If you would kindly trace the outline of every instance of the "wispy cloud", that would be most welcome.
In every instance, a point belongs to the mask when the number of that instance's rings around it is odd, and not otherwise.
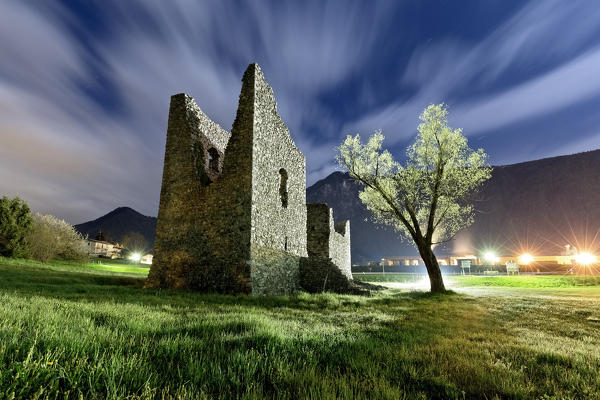
[[[453,39],[426,44],[414,51],[401,80],[404,85],[417,88],[416,94],[408,99],[384,105],[346,125],[343,130],[350,132],[357,131],[368,133],[381,127],[392,144],[404,141],[416,132],[417,116],[427,104],[445,101],[450,103],[453,123],[464,127],[467,135],[480,134],[488,130],[495,129],[529,118],[535,118],[579,101],[585,101],[597,95],[600,84],[600,76],[594,72],[599,64],[598,49],[585,49],[600,33],[600,8],[586,2],[568,3],[559,1],[529,2],[515,15],[496,29],[486,39],[472,45]],[[524,77],[523,81],[510,81],[514,86],[506,90],[506,77],[510,74]]]
[[[583,102],[600,95],[600,48],[596,48],[581,56],[541,76],[530,80],[493,96],[489,96],[464,103],[454,107],[454,120],[468,132],[483,132],[494,129],[526,119],[539,117],[579,102]]]

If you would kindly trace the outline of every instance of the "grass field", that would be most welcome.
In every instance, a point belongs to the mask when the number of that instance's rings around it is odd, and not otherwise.
[[[118,271],[108,267],[68,264],[43,265],[29,262],[0,260],[0,398],[308,398],[319,399],[352,398],[394,399],[411,398],[521,398],[530,399],[600,398],[600,286],[580,286],[577,280],[556,282],[542,277],[510,277],[460,278],[455,284],[455,294],[433,295],[409,289],[390,289],[368,296],[322,294],[273,297],[228,296],[142,289],[141,270]]]
[[[31,267],[44,270],[68,272],[82,272],[86,273],[99,272],[110,275],[140,277],[145,278],[149,271],[149,266],[141,264],[126,264],[121,260],[99,259],[84,264],[66,261],[54,261],[50,263],[44,263],[31,260],[15,259],[4,258],[0,257],[0,265],[5,266],[9,266],[30,268]]]
[[[454,288],[463,287],[483,286],[506,287],[537,288],[570,288],[586,286],[600,287],[600,276],[562,275],[514,275],[508,276],[503,274],[489,276],[483,275],[450,275],[445,277],[445,281],[449,286]],[[410,284],[415,282],[424,281],[428,285],[427,277],[423,275],[403,273],[388,273],[384,274],[378,273],[354,274],[354,279],[366,282],[370,282],[385,283],[385,282]]]

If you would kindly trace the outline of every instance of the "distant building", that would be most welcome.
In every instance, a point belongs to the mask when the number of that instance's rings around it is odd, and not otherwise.
[[[87,239],[88,253],[90,256],[95,257],[120,258],[123,248],[121,245],[99,240],[91,239]]]
[[[526,259],[521,256],[501,256],[497,257],[497,261],[493,262],[486,261],[482,259],[478,259],[478,264],[483,265],[487,264],[492,265],[504,265],[509,262],[515,262],[519,265],[537,265],[541,264],[550,265],[568,265],[575,264],[577,256],[553,255],[531,255]]]
[[[420,256],[396,256],[394,257],[386,257],[382,258],[380,265],[384,266],[421,266],[425,265],[423,261]],[[461,261],[468,260],[475,264],[477,263],[477,258],[475,255],[466,255],[438,256],[437,259],[439,266],[449,266],[451,265],[456,266],[461,265]]]
[[[393,257],[383,257],[380,264],[385,267],[386,266],[413,266],[424,265],[422,259],[418,256],[397,256]]]
[[[143,264],[151,265],[153,260],[153,254],[149,254],[151,253],[145,255],[140,259],[140,263]]]
[[[592,254],[584,253],[580,253],[577,248],[571,245],[567,245],[562,252],[558,251],[554,254],[538,255],[526,253],[522,254],[504,255],[494,256],[493,259],[486,259],[483,254],[479,256],[472,254],[443,254],[437,255],[437,260],[440,267],[449,266],[464,266],[468,265],[493,266],[504,266],[508,265],[527,266],[545,266],[562,265],[593,264],[597,263],[597,257]],[[385,257],[381,259],[381,262],[368,262],[366,266],[373,267],[377,266],[390,267],[409,267],[424,266],[424,261],[417,255],[412,256],[401,256]],[[589,261],[582,261],[581,257],[587,257]]]
[[[472,254],[464,254],[462,255],[458,255],[446,256],[445,259],[447,260],[447,264],[442,264],[445,265],[452,265],[457,266],[477,264],[478,262],[478,257]]]

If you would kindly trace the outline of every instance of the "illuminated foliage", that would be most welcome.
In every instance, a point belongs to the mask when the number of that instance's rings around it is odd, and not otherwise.
[[[384,137],[380,130],[372,135],[366,144],[362,143],[359,135],[347,137],[338,150],[337,160],[363,188],[359,195],[361,200],[372,213],[376,222],[390,226],[403,235],[411,238],[418,249],[427,267],[432,285],[432,291],[444,291],[438,264],[432,251],[433,245],[449,240],[462,228],[469,226],[474,221],[474,208],[468,202],[469,198],[491,175],[491,168],[486,165],[486,154],[482,149],[471,150],[461,129],[452,129],[447,122],[448,111],[444,104],[429,105],[420,116],[421,123],[414,143],[407,149],[405,166],[394,160],[390,152],[382,148]]]
[[[73,226],[63,220],[51,215],[44,215],[35,213],[33,217],[33,226],[28,236],[28,240],[30,244],[30,254],[32,258],[42,262],[46,262],[54,258],[59,258],[65,260],[81,261],[87,259],[87,245],[80,233],[75,230]]]

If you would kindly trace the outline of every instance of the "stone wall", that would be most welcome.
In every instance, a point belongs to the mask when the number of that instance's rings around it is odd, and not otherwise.
[[[326,204],[320,203],[306,204],[307,212],[307,250],[308,256],[313,258],[317,257],[324,258],[329,258],[329,248],[330,224],[329,219],[330,215],[329,208]]]
[[[309,257],[325,259],[330,259],[333,264],[337,266],[345,277],[352,280],[351,270],[350,239],[350,226],[349,221],[345,221],[334,226],[333,210],[325,204],[317,203],[307,205],[307,248]]]
[[[148,287],[167,287],[225,292],[244,293],[251,292],[249,259],[250,255],[250,230],[251,184],[250,159],[239,162],[242,167],[246,161],[247,169],[228,168],[227,155],[232,142],[239,142],[248,124],[235,124],[231,136],[206,117],[191,98],[183,93],[171,98],[163,174],[153,262],[147,282]],[[249,120],[244,107],[240,107],[237,119],[244,121]],[[218,158],[212,169],[208,157],[211,148]],[[244,100],[240,94],[240,104]]]
[[[333,212],[330,208],[330,226],[331,232],[329,240],[329,247],[330,257],[333,263],[339,267],[341,271],[348,279],[352,279],[351,266],[350,230],[350,221],[347,220],[333,226]]]
[[[267,84],[259,67],[254,64],[248,68],[254,70],[254,125],[252,171],[252,238],[252,280],[253,294],[272,293],[274,287],[281,293],[290,293],[298,289],[299,258],[307,255],[306,248],[306,183],[305,158],[295,145],[287,128],[279,116],[272,88]]]
[[[311,293],[315,293],[328,291],[332,292],[345,293],[353,292],[353,281],[343,274],[339,267],[332,262],[330,258],[314,257],[301,258],[300,267],[300,284],[304,290]]]

